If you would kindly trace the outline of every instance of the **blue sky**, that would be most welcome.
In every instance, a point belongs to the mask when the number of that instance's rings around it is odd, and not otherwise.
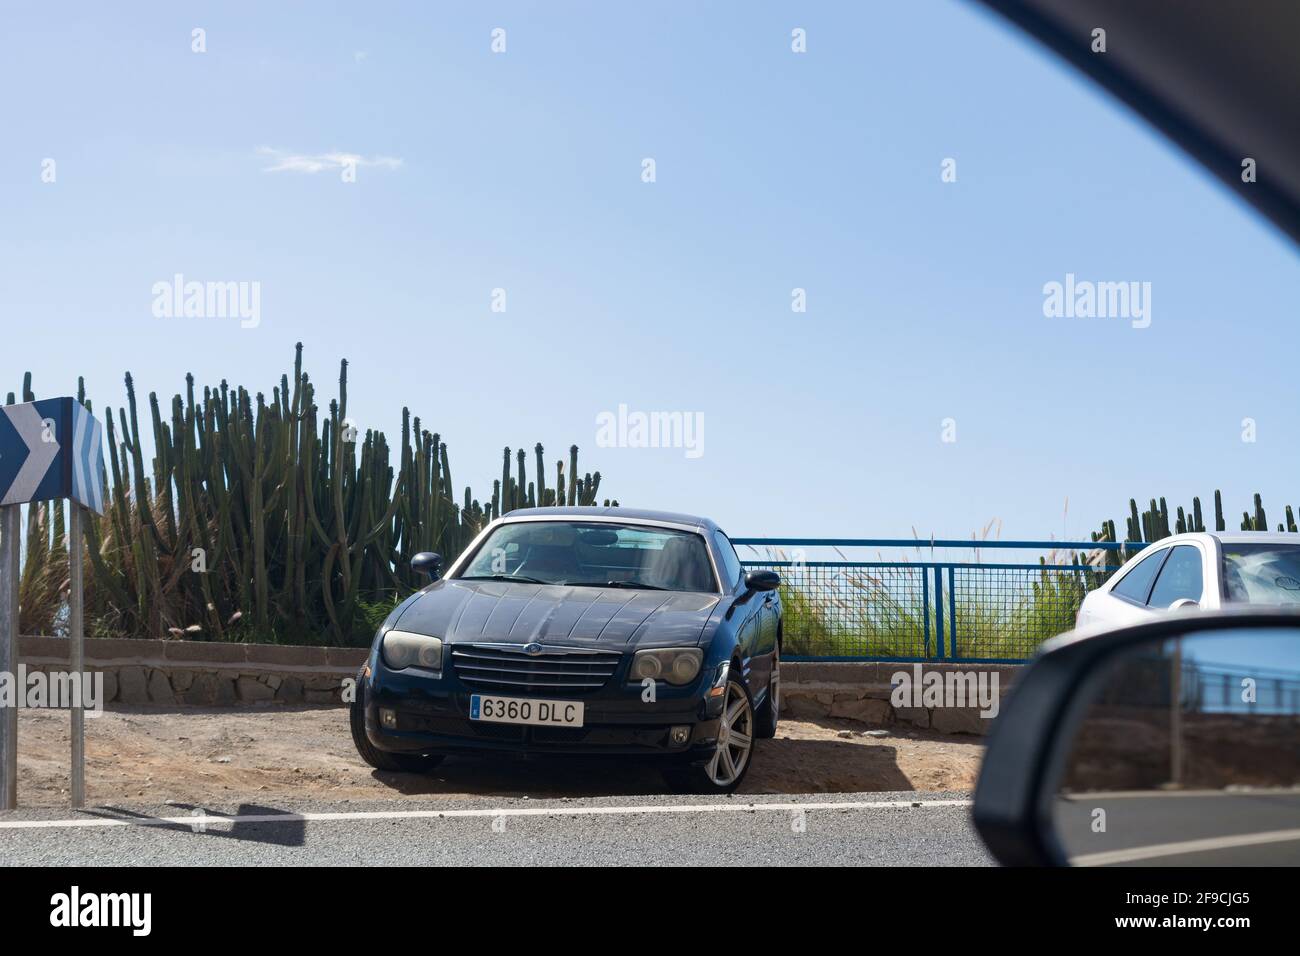
[[[1129,497],[1169,496],[1171,507],[1222,487],[1230,514],[1260,491],[1275,525],[1297,469],[1295,326],[1300,265],[1285,239],[1127,111],[982,10],[955,0],[904,3],[530,4],[44,4],[10,8],[0,38],[5,148],[0,154],[0,391],[16,390],[30,368],[39,397],[72,393],[81,374],[98,409],[123,401],[122,373],[168,400],[191,370],[202,384],[226,379],[271,393],[300,339],[319,394],[332,394],[339,358],[349,358],[351,417],[396,437],[404,404],[447,440],[456,482],[489,496],[503,448],[545,443],[551,463],[573,442],[622,503],[708,513],[735,535],[963,536],[1000,518],[1003,538],[1084,536],[1104,518],[1122,520]],[[1151,282],[1151,327],[1135,330],[1126,319],[1044,318],[1042,286],[1070,273],[1087,280]],[[188,279],[261,283],[261,324],[244,330],[235,319],[155,318],[150,288],[179,272]],[[618,408],[701,412],[705,454],[688,459],[682,449],[596,448],[596,415]],[[274,171],[271,150],[293,158],[343,152],[375,160],[345,184],[337,172]],[[808,53],[790,52],[793,28],[806,29]],[[790,311],[794,287],[807,289],[807,313]],[[490,311],[492,289],[507,290],[507,312]],[[957,182],[941,183],[940,163],[956,159]],[[193,28],[205,29],[207,53],[191,52]],[[506,29],[506,53],[490,52],[495,27]],[[943,419],[956,419],[956,442],[940,441]],[[1257,442],[1240,440],[1245,417],[1257,421]],[[641,182],[643,158],[656,160],[656,182]],[[56,182],[41,182],[43,159],[56,160]]]

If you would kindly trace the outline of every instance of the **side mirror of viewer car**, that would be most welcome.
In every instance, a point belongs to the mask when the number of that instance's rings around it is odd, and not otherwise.
[[[1300,865],[1300,612],[1244,608],[1189,617],[1174,615],[1122,629],[1074,632],[1049,641],[1018,679],[993,728],[975,794],[973,820],[980,835],[998,861],[1011,865]]]
[[[433,552],[419,552],[411,558],[411,569],[418,573],[427,573],[432,580],[437,580],[441,574],[442,559],[439,553]]]

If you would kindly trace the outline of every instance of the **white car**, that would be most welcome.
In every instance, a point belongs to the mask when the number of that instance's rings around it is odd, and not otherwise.
[[[1140,622],[1167,610],[1194,605],[1210,611],[1231,604],[1300,605],[1300,535],[1292,533],[1258,532],[1201,532],[1174,535],[1154,543],[1133,557],[1102,586],[1086,595],[1077,616],[1077,626],[1098,624],[1119,626]]]

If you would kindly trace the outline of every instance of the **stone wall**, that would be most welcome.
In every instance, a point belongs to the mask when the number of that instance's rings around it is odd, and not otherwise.
[[[900,671],[915,676],[911,663],[865,662],[787,662],[781,664],[782,715],[810,719],[835,718],[851,720],[882,729],[900,726],[946,733],[986,734],[993,720],[980,716],[980,706],[895,707],[890,700],[894,690],[893,676]],[[998,674],[998,698],[1005,697],[1022,665],[991,665],[934,662],[923,664],[922,673],[985,673],[991,689],[991,674]]]
[[[87,639],[85,651],[87,669],[105,673],[105,704],[148,705],[242,706],[277,702],[289,704],[340,704],[343,680],[354,677],[368,655],[368,649],[149,640]],[[911,664],[860,662],[786,662],[782,664],[782,715],[797,718],[840,718],[879,728],[900,726],[946,733],[986,734],[991,721],[980,716],[978,707],[893,707],[891,678],[898,671],[913,673]],[[68,640],[49,637],[21,637],[20,660],[30,670],[62,670],[68,667]],[[953,671],[998,674],[1000,695],[1005,695],[1020,669],[1019,665],[990,665],[925,663],[923,673]]]
[[[353,678],[369,653],[367,649],[310,647],[206,642],[118,639],[86,639],[85,644],[86,670],[104,673],[105,703],[216,706],[234,706],[269,702],[326,704],[339,703],[344,679]],[[30,670],[67,670],[69,641],[60,638],[23,636],[19,643],[19,660]]]

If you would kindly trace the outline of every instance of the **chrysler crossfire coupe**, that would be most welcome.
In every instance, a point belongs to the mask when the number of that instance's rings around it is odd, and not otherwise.
[[[708,518],[616,507],[518,509],[489,524],[442,575],[437,554],[418,554],[411,563],[434,581],[399,605],[378,630],[367,662],[361,670],[351,711],[352,736],[362,759],[379,770],[420,772],[454,753],[599,754],[653,758],[670,787],[690,792],[727,793],[739,786],[751,764],[755,739],[775,736],[779,714],[779,661],[783,636],[779,578],[772,570],[745,571],[727,535]]]

